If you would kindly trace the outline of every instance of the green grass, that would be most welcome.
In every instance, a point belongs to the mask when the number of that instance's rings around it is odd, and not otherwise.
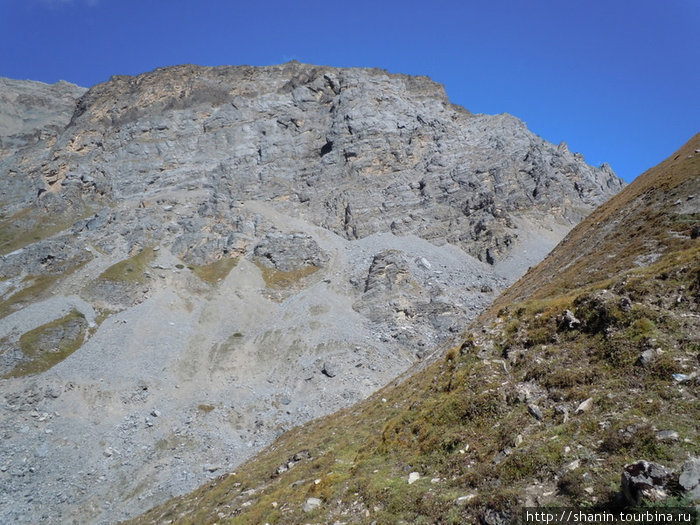
[[[68,315],[38,327],[22,335],[19,341],[20,347],[27,360],[21,362],[10,372],[3,377],[22,377],[40,373],[45,371],[62,361],[79,348],[83,344],[87,331],[87,323],[83,315],[76,310],[72,310]]]

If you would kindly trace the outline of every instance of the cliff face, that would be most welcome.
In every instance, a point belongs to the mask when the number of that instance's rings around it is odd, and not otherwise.
[[[557,148],[531,134],[522,122],[510,116],[473,115],[449,103],[441,86],[425,78],[390,75],[378,70],[338,70],[292,63],[274,67],[203,68],[191,66],[169,68],[135,77],[116,77],[94,88],[80,99],[69,125],[50,149],[49,160],[25,170],[42,181],[49,193],[39,202],[52,211],[64,211],[88,204],[168,200],[176,190],[197,191],[187,197],[199,217],[235,221],[239,200],[278,201],[279,207],[351,240],[386,231],[401,235],[412,234],[437,243],[451,242],[483,261],[500,261],[516,244],[519,213],[571,225],[622,187],[608,166],[591,168],[562,144]],[[205,254],[179,253],[198,259],[214,259],[222,254],[214,251]],[[155,220],[163,216],[152,211],[149,215]]]
[[[56,518],[111,522],[192,487],[223,468],[233,468],[286,428],[359,400],[415,362],[448,343],[498,292],[539,259],[585,215],[623,186],[607,165],[593,169],[578,155],[539,139],[514,117],[477,115],[449,103],[442,87],[428,79],[389,74],[381,70],[339,69],[291,63],[267,68],[174,66],[134,77],[116,77],[87,91],[61,82],[54,86],[5,80],[0,83],[0,277],[0,372],[5,393],[5,439],[0,453],[9,473],[25,471],[11,459],[25,453],[35,458],[31,476],[7,475],[10,485],[1,507],[3,519],[38,519],[39,508],[56,508]],[[81,489],[67,497],[50,481],[59,477]],[[33,502],[19,503],[14,496],[29,488],[38,495]],[[50,414],[52,437],[45,439],[46,422],[34,413]]]

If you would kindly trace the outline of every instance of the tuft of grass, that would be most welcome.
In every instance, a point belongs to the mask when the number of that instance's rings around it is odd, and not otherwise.
[[[68,315],[38,327],[22,335],[19,340],[20,348],[28,360],[21,362],[10,372],[3,377],[23,377],[44,372],[65,359],[83,345],[87,330],[87,323],[82,313],[72,310]]]

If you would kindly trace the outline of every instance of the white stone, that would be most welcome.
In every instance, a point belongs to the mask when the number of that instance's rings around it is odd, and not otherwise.
[[[576,409],[575,413],[580,414],[588,411],[592,408],[593,404],[593,398],[589,398],[587,399],[581,403],[579,405]]]
[[[319,507],[322,503],[322,499],[312,497],[307,499],[304,505],[303,510],[306,512],[310,512],[314,510]]]

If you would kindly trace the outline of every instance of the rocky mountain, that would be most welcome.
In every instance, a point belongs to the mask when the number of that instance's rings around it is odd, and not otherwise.
[[[698,350],[700,343],[700,133],[666,161],[643,174],[576,227],[545,260],[531,270],[470,325],[459,343],[421,371],[404,375],[363,402],[288,432],[253,460],[188,495],[173,500],[128,523],[480,523],[488,525],[519,523],[523,507],[573,507],[592,513],[641,507],[665,515],[673,508],[700,504],[700,415]]]
[[[449,345],[500,291],[541,258],[584,216],[623,186],[607,165],[593,169],[564,145],[547,144],[511,115],[476,115],[450,103],[441,86],[427,79],[364,69],[338,69],[292,63],[269,67],[170,67],[134,77],[117,76],[86,91],[68,83],[0,82],[0,378],[3,394],[0,404],[0,519],[11,523],[109,523],[135,514],[239,465],[286,429],[362,399],[419,360]]]

